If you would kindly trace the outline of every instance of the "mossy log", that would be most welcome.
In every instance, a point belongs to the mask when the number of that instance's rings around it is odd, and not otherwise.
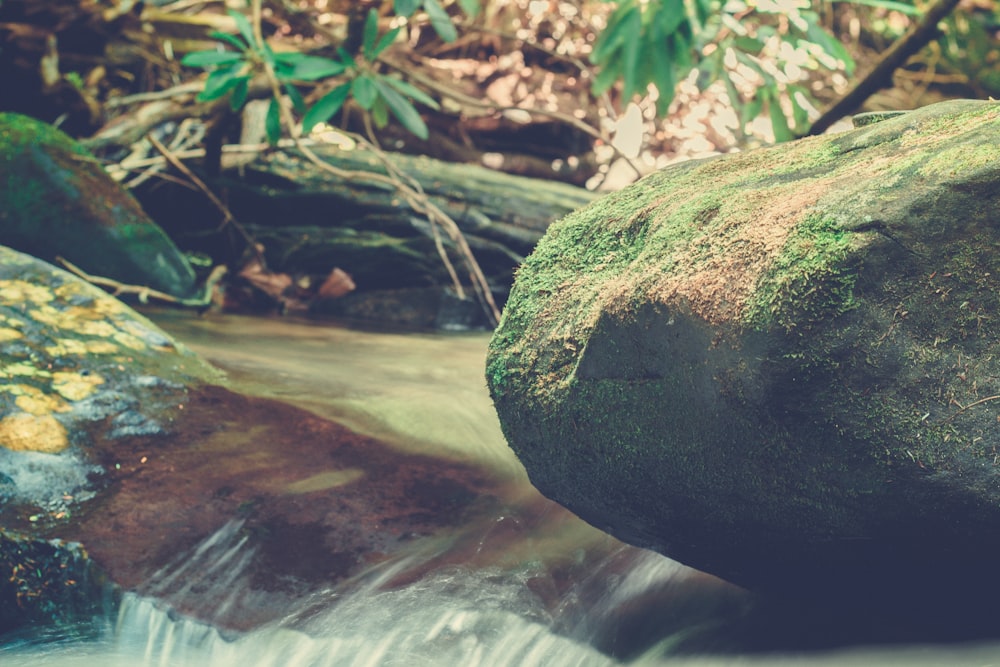
[[[354,175],[348,180],[318,168],[293,149],[265,153],[239,165],[223,165],[221,176],[210,184],[227,192],[231,211],[264,247],[269,268],[280,272],[324,274],[336,265],[351,274],[360,290],[451,284],[435,248],[434,231],[427,219],[413,210],[393,187],[368,175],[386,176],[386,168],[380,157],[367,150],[344,150],[334,146],[314,146],[313,151],[339,169]],[[472,165],[447,163],[426,157],[389,154],[393,169],[420,185],[431,201],[455,220],[488,278],[501,293],[512,283],[513,270],[533,248],[551,222],[596,198],[594,192],[561,183],[515,176]],[[173,220],[185,228],[169,228],[182,246],[207,252],[223,262],[226,249],[213,232],[196,222],[205,216],[195,210],[206,205],[200,195],[163,187],[138,194],[149,211],[169,227]],[[190,216],[178,213],[189,205],[193,208]]]

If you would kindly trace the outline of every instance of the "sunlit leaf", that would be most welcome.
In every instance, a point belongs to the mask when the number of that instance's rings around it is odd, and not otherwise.
[[[405,17],[410,17],[421,4],[421,0],[394,0],[394,11],[397,15]]]
[[[300,51],[282,51],[280,52],[276,52],[274,58],[276,63],[281,63],[293,66],[304,59],[310,57]]]
[[[451,43],[457,39],[457,31],[450,17],[437,0],[424,0],[424,8],[427,13],[433,28],[443,41]]]
[[[341,74],[347,69],[344,63],[324,57],[314,56],[307,56],[300,60],[289,73],[288,77],[292,79],[307,81],[313,81]]]
[[[896,11],[908,16],[919,16],[922,12],[917,6],[893,0],[833,0],[836,2],[847,2],[853,5],[860,5]]]
[[[325,122],[340,110],[347,98],[351,90],[351,83],[345,83],[335,88],[317,101],[307,112],[302,121],[302,133],[307,134],[319,123]]]
[[[795,137],[788,124],[788,120],[780,106],[777,91],[765,87],[764,91],[768,91],[768,111],[771,121],[776,142],[782,142],[789,141],[795,138]]]
[[[209,37],[226,43],[241,51],[246,51],[249,46],[238,38],[230,34],[217,31],[210,33]]]
[[[659,8],[651,11],[656,11],[655,22],[662,32],[664,36],[670,36],[683,24],[689,22],[684,0],[665,0]]]
[[[364,110],[370,110],[378,95],[378,91],[375,82],[371,76],[367,74],[362,74],[353,80],[351,90],[351,92],[355,100]]]
[[[843,62],[845,67],[845,72],[849,75],[853,72],[854,66],[854,62],[852,57],[842,43],[835,37],[822,28],[819,24],[811,21],[808,24],[807,37],[810,41],[816,44],[825,52],[835,58]]]
[[[658,97],[656,103],[657,113],[662,116],[666,114],[675,94],[676,83],[675,70],[668,51],[669,43],[663,43],[652,51],[650,59],[652,63],[652,81],[658,90]]]
[[[377,128],[382,129],[386,127],[388,123],[388,110],[384,98],[379,97],[376,100],[371,110],[372,118]]]
[[[476,18],[481,8],[479,0],[459,0],[459,4],[465,14],[472,18]]]
[[[230,100],[230,106],[233,111],[237,111],[242,107],[246,100],[248,95],[250,77],[246,76],[242,76],[237,78],[237,82],[233,88]]]
[[[426,140],[429,135],[428,128],[416,108],[403,96],[383,80],[376,80],[375,84],[381,97],[392,113],[406,129],[419,138]]]
[[[808,111],[799,100],[803,99],[808,99],[808,93],[806,89],[800,86],[789,86],[787,91],[791,102],[794,122],[796,131],[801,135],[808,128],[809,124]]]
[[[625,21],[625,29],[633,36],[624,43],[622,52],[623,64],[623,98],[629,100],[635,92],[640,91],[645,87],[646,82],[641,80],[639,61],[640,54],[645,50],[662,48],[662,45],[651,45],[641,39],[642,19],[640,11],[636,8]]]
[[[201,93],[195,98],[199,101],[210,101],[221,98],[236,86],[239,81],[239,73],[243,67],[242,63],[238,63],[228,68],[216,70],[211,73],[206,80],[205,85]]]
[[[397,27],[384,34],[369,56],[369,59],[374,60],[393,43],[394,43],[401,30],[401,27]]]
[[[243,14],[234,10],[228,10],[228,14],[233,18],[240,34],[244,39],[248,45],[254,45],[256,41],[254,34],[253,28],[248,18]]]
[[[280,139],[281,133],[281,126],[280,107],[277,99],[272,98],[267,109],[265,120],[265,128],[268,140],[271,145],[276,145]]]
[[[440,109],[440,105],[432,98],[423,91],[408,83],[394,77],[383,77],[382,80],[395,88],[404,95],[431,108],[436,110]]]
[[[626,20],[634,12],[638,12],[635,0],[626,0],[620,3],[609,18],[606,28],[599,34],[590,57],[591,62],[602,65],[607,62],[611,54],[619,50],[629,37],[628,33],[625,27]]]
[[[193,67],[207,67],[234,63],[244,59],[243,54],[229,51],[201,51],[189,53],[180,60],[182,65]]]
[[[621,75],[623,62],[622,58],[615,58],[604,64],[592,83],[592,93],[595,95],[600,95],[609,90]]]
[[[372,53],[375,47],[378,31],[378,12],[374,7],[370,9],[364,25],[363,34],[362,53],[370,60],[374,59]]]

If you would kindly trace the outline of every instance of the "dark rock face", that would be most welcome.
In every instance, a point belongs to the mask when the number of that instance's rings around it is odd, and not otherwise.
[[[575,213],[554,225],[522,268],[487,360],[487,378],[506,436],[541,492],[616,536],[758,591],[790,596],[833,595],[842,600],[882,598],[925,608],[1000,589],[1000,458],[1000,343],[996,331],[1000,301],[1000,103],[961,101],[935,105],[852,131],[670,168]]]
[[[68,136],[46,124],[25,116],[7,113],[0,117],[0,243],[51,262],[61,256],[89,273],[130,284],[147,286],[177,297],[190,297],[195,289],[195,275],[189,263],[164,233],[143,211],[136,200],[109,177],[94,158]]]

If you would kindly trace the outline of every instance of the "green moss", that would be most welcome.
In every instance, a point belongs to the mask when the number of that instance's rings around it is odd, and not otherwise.
[[[744,322],[749,328],[765,330],[775,327],[788,331],[808,329],[819,322],[846,312],[856,307],[854,292],[858,272],[850,260],[853,251],[859,246],[858,235],[845,229],[832,218],[821,214],[812,214],[797,226],[769,271],[761,277],[746,310]]]

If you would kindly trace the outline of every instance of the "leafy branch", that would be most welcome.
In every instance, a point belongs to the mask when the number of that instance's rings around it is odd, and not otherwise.
[[[427,94],[399,78],[378,72],[376,65],[379,57],[397,38],[401,28],[397,27],[378,37],[378,14],[373,8],[366,18],[360,57],[354,57],[342,49],[338,49],[339,60],[293,53],[275,53],[264,40],[261,27],[261,0],[251,0],[252,20],[230,10],[242,39],[223,33],[215,33],[216,37],[239,51],[205,51],[188,54],[182,64],[210,68],[210,73],[200,97],[201,101],[219,99],[229,92],[231,109],[239,109],[247,99],[246,90],[253,75],[260,74],[268,81],[271,93],[265,124],[269,142],[276,144],[284,129],[294,142],[299,152],[315,166],[344,180],[380,183],[394,188],[414,211],[424,215],[430,223],[435,246],[460,298],[465,298],[465,290],[441,237],[443,231],[458,250],[467,268],[471,283],[492,324],[498,324],[500,314],[488,282],[456,222],[429,199],[417,182],[404,178],[377,147],[369,146],[382,161],[389,175],[343,170],[319,158],[301,139],[301,135],[333,116],[350,97],[371,116],[379,127],[385,127],[390,112],[413,134],[426,139],[429,131],[410,99],[437,109],[437,103]],[[345,74],[349,78],[307,108],[295,86],[298,81],[312,81]],[[423,0],[422,4],[434,23],[434,7],[441,9],[436,0]],[[293,112],[303,114],[302,126],[298,128]],[[440,35],[445,26],[440,23],[433,25]]]

